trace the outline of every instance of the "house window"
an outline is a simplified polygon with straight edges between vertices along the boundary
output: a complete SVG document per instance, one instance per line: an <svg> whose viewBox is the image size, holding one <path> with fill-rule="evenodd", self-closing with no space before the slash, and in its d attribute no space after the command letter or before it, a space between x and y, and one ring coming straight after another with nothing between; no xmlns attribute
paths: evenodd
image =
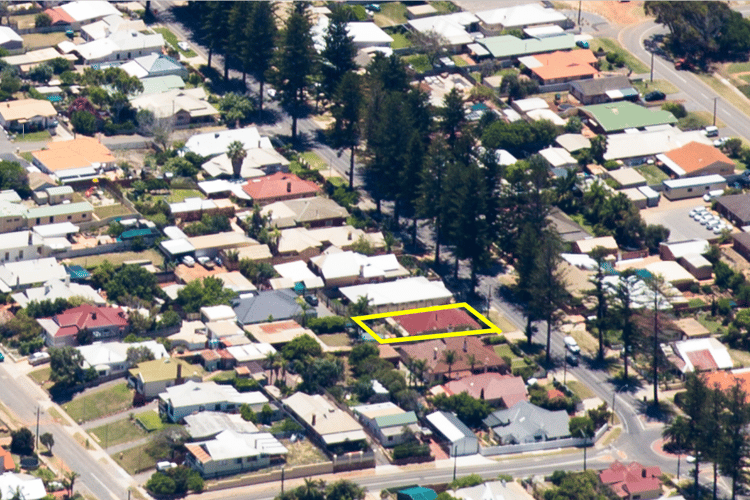
<svg viewBox="0 0 750 500"><path fill-rule="evenodd" d="M9 260L9 252L7 252L6 251L4 260L7 260L5 261Z"/></svg>
<svg viewBox="0 0 750 500"><path fill-rule="evenodd" d="M242 458L238 458L237 460L236 458L236 463L238 464L242 464Z"/></svg>
<svg viewBox="0 0 750 500"><path fill-rule="evenodd" d="M49 223L53 223L54 221L54 216L50 216L49 219Z"/></svg>
<svg viewBox="0 0 750 500"><path fill-rule="evenodd" d="M388 437L387 441L390 442L394 441L393 440L393 436L388 436Z"/></svg>
<svg viewBox="0 0 750 500"><path fill-rule="evenodd" d="M693 190L693 188L688 188L687 192L692 192Z"/></svg>
<svg viewBox="0 0 750 500"><path fill-rule="evenodd" d="M220 411L221 409L221 404L217 403L216 405L215 403L215 411Z"/></svg>
<svg viewBox="0 0 750 500"><path fill-rule="evenodd" d="M40 218L36 218L36 223L37 225L40 224Z"/></svg>
<svg viewBox="0 0 750 500"><path fill-rule="evenodd" d="M85 213L81 215L83 217L81 218L86 218L88 214Z"/></svg>
<svg viewBox="0 0 750 500"><path fill-rule="evenodd" d="M23 250L20 250L19 253L19 259L22 259L23 257Z"/></svg>
<svg viewBox="0 0 750 500"><path fill-rule="evenodd" d="M68 220L72 220L72 215L68 215L67 218Z"/></svg>

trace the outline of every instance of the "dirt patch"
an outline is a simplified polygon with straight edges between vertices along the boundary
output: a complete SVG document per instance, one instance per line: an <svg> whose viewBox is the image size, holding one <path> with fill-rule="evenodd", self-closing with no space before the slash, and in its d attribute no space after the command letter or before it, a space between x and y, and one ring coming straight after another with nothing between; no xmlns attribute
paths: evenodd
<svg viewBox="0 0 750 500"><path fill-rule="evenodd" d="M645 14L643 8L643 2L594 1L586 1L581 4L582 10L588 12L599 15L603 17L612 23L623 25L634 24L642 21L648 18ZM566 9L578 10L578 2L572 1L555 2Z"/></svg>

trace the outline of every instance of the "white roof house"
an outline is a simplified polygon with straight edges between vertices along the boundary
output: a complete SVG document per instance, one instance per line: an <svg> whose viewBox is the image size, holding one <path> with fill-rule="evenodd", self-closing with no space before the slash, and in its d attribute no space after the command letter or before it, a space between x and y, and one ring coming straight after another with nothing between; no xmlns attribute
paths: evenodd
<svg viewBox="0 0 750 500"><path fill-rule="evenodd" d="M115 31L106 38L96 40L75 46L72 50L79 54L86 64L101 63L119 60L123 61L140 56L161 51L165 41L161 34L144 34L135 30Z"/></svg>
<svg viewBox="0 0 750 500"><path fill-rule="evenodd" d="M653 156L679 148L691 142L697 142L708 145L712 145L711 139L706 137L701 131L690 131L684 132L674 127L669 126L653 130L626 132L628 133L608 134L607 139L607 150L604 155L605 160L613 160Z"/></svg>
<svg viewBox="0 0 750 500"><path fill-rule="evenodd" d="M477 17L469 12L459 12L440 16L434 16L409 20L408 25L414 30L424 34L432 32L436 33L442 36L450 46L458 46L472 43L474 41L467 31L467 27L479 21Z"/></svg>
<svg viewBox="0 0 750 500"><path fill-rule="evenodd" d="M238 408L242 404L255 405L268 403L268 399L259 391L239 393L232 385L220 385L213 381L203 382L188 381L183 384L165 388L165 392L159 394L159 399L167 405L168 416L174 421L179 421L191 413L208 409L218 411L217 405L221 405L221 411L230 411Z"/></svg>
<svg viewBox="0 0 750 500"><path fill-rule="evenodd" d="M373 22L349 22L347 25L347 32L353 39L354 45L359 48L374 47L390 47L394 39Z"/></svg>
<svg viewBox="0 0 750 500"><path fill-rule="evenodd" d="M555 138L555 142L569 152L574 152L583 149L590 148L591 144L589 139L580 134L563 134Z"/></svg>
<svg viewBox="0 0 750 500"><path fill-rule="evenodd" d="M205 157L210 157L226 153L229 144L235 141L239 141L243 143L246 150L264 147L271 148L273 147L270 141L267 137L261 137L256 127L248 127L241 129L233 129L193 135L187 141L185 145L185 151L190 151Z"/></svg>
<svg viewBox="0 0 750 500"><path fill-rule="evenodd" d="M564 149L563 148L549 147L538 152L549 164L553 168L571 168L577 166L577 160Z"/></svg>
<svg viewBox="0 0 750 500"><path fill-rule="evenodd" d="M249 343L244 345L235 345L227 347L226 349L238 363L246 363L252 361L259 361L265 359L270 352L272 354L277 352L275 348L271 345L266 343Z"/></svg>
<svg viewBox="0 0 750 500"><path fill-rule="evenodd" d="M686 284L692 283L696 281L695 277L676 261L659 261L646 265L645 269L653 274L661 274L665 280L675 286L680 286Z"/></svg>
<svg viewBox="0 0 750 500"><path fill-rule="evenodd" d="M263 146L246 150L246 155L241 165L240 176L244 179L258 177L281 170L286 171L290 163L285 157L272 148ZM225 151L224 153L210 159L202 165L202 169L211 176L216 177L222 175L233 176L233 169L231 161Z"/></svg>
<svg viewBox="0 0 750 500"><path fill-rule="evenodd" d="M47 495L42 479L34 477L28 474L10 472L6 472L0 475L0 497L9 499L14 498L17 493L20 493L20 498L27 500L40 500Z"/></svg>
<svg viewBox="0 0 750 500"><path fill-rule="evenodd" d="M19 35L11 28L7 26L2 26L0 29L0 47L12 49L16 48L18 43L23 43L23 38Z"/></svg>
<svg viewBox="0 0 750 500"><path fill-rule="evenodd" d="M555 24L563 22L567 19L563 14L553 9L547 9L539 4L525 4L511 7L494 9L477 12L476 16L481 22L489 27L497 27L506 29L523 28L530 26L549 24Z"/></svg>
<svg viewBox="0 0 750 500"><path fill-rule="evenodd" d="M210 411L203 411L185 417L185 429L193 440L210 439L227 430L245 434L258 432L258 428L251 422L243 420L239 414L228 414L220 412Z"/></svg>
<svg viewBox="0 0 750 500"><path fill-rule="evenodd" d="M127 363L127 351L131 348L146 348L154 355L154 359L163 359L169 356L164 346L154 340L133 343L113 342L96 342L90 345L80 346L76 347L83 357L83 368L93 368L101 374L108 374L123 372L131 366Z"/></svg>
<svg viewBox="0 0 750 500"><path fill-rule="evenodd" d="M287 284L291 284L291 286L280 286L277 288L293 288L295 283L304 282L306 289L315 289L324 287L324 281L310 270L305 262L300 260L277 265L273 266L276 271Z"/></svg>
<svg viewBox="0 0 750 500"><path fill-rule="evenodd" d="M495 150L495 158L499 165L504 166L513 165L518 161L512 154L507 151L502 149Z"/></svg>
<svg viewBox="0 0 750 500"><path fill-rule="evenodd" d="M527 99L514 100L511 105L516 110L521 113L526 113L533 110L542 109L549 109L549 105L544 99L536 97L526 98Z"/></svg>
<svg viewBox="0 0 750 500"><path fill-rule="evenodd" d="M199 197L192 198L185 198L182 202L172 203L169 204L170 211L173 215L178 216L182 214L202 211L213 210L217 208L216 203L210 199L203 199Z"/></svg>
<svg viewBox="0 0 750 500"><path fill-rule="evenodd" d="M319 271L327 283L344 278L354 278L359 277L365 279L407 277L410 272L400 265L395 255L391 254L374 256L367 256L351 251L327 252L310 260Z"/></svg>
<svg viewBox="0 0 750 500"><path fill-rule="evenodd" d="M328 446L349 441L355 441L366 440L366 435L362 427L352 416L336 407L321 395L308 395L299 391L281 402L307 423L320 437Z"/></svg>
<svg viewBox="0 0 750 500"><path fill-rule="evenodd" d="M6 263L0 267L0 291L7 293L14 289L26 288L31 285L44 283L52 279L63 280L67 277L67 273L63 265L59 264L54 257L50 257L41 259Z"/></svg>
<svg viewBox="0 0 750 500"><path fill-rule="evenodd" d="M219 112L213 105L208 102L205 90L201 87L187 89L175 89L164 92L141 95L130 100L133 107L139 110L144 109L150 110L158 118L173 117L180 113L187 113L191 119L199 119L214 116L218 116Z"/></svg>
<svg viewBox="0 0 750 500"><path fill-rule="evenodd" d="M12 294L12 298L22 307L26 307L31 302L53 301L57 299L70 299L74 297L80 297L89 302L99 305L105 305L106 301L90 286L77 283L72 283L67 280L63 281L58 279L54 279L46 282L42 287L31 288Z"/></svg>
<svg viewBox="0 0 750 500"><path fill-rule="evenodd" d="M678 341L673 344L673 352L679 357L682 362L677 362L678 368L684 373L690 373L694 371L703 371L724 370L733 368L734 363L727 349L721 342L714 338L700 338L698 339L693 339ZM668 347L664 350L668 353Z"/></svg>
<svg viewBox="0 0 750 500"><path fill-rule="evenodd" d="M702 255L709 251L710 245L708 241L704 239L696 239L677 242L664 242L660 244L660 253L662 253L662 258L667 259L661 251L662 248L670 254L673 259L678 260L683 257L694 255Z"/></svg>
<svg viewBox="0 0 750 500"><path fill-rule="evenodd" d="M216 306L212 306L202 307L200 311L202 317L206 322L221 321L236 321L236 315L233 309L227 305L218 305Z"/></svg>
<svg viewBox="0 0 750 500"><path fill-rule="evenodd" d="M436 305L449 303L453 296L451 292L446 288L442 281L430 281L425 277L412 277L389 282L358 285L340 288L340 292L352 303L356 302L362 297L368 297L370 306L379 312L387 310L398 310L410 304L418 308L418 304Z"/></svg>
<svg viewBox="0 0 750 500"><path fill-rule="evenodd" d="M531 119L535 121L547 120L558 126L563 126L567 123L567 119L562 118L556 113L550 109L534 109L525 113Z"/></svg>
<svg viewBox="0 0 750 500"><path fill-rule="evenodd" d="M168 256L174 257L191 253L195 251L195 247L186 239L173 239L160 242L160 246Z"/></svg>
<svg viewBox="0 0 750 500"><path fill-rule="evenodd" d="M109 15L98 21L81 26L82 37L88 41L105 38L115 31L123 31L132 30L141 31L146 30L146 26L142 19L133 20L124 19L120 13Z"/></svg>
<svg viewBox="0 0 750 500"><path fill-rule="evenodd" d="M452 456L460 456L476 454L479 451L478 446L478 440L475 434L452 413L437 411L426 416L426 418L431 425L451 443L450 450Z"/></svg>
<svg viewBox="0 0 750 500"><path fill-rule="evenodd" d="M241 471L246 469L248 464L259 461L260 457L278 456L287 454L288 450L270 433L242 433L231 430L225 430L217 435L213 440L191 443L186 445L189 454L196 457L190 461L196 460L200 462L200 467L204 473L210 470L220 469L228 469L217 473L222 475L237 471L229 471L230 467ZM263 466L263 463L259 463L254 467Z"/></svg>
<svg viewBox="0 0 750 500"><path fill-rule="evenodd" d="M699 186L713 184L718 184L726 182L725 178L718 174L714 174L710 175L706 175L702 176L678 179L672 179L663 181L664 186L670 189L676 189L695 186Z"/></svg>
<svg viewBox="0 0 750 500"><path fill-rule="evenodd" d="M73 1L58 7L63 10L73 19L77 22L81 23L95 19L113 15L121 17L122 13L110 2L103 0L88 0L84 1Z"/></svg>
<svg viewBox="0 0 750 500"><path fill-rule="evenodd" d="M33 227L33 231L44 238L63 237L73 234L78 233L80 229L78 226L70 222L64 222L53 224L41 225Z"/></svg>

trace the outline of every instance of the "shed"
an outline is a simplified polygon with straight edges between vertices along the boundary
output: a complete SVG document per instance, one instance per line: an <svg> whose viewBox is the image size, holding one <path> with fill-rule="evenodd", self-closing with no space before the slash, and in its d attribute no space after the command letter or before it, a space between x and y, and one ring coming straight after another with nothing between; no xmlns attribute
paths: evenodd
<svg viewBox="0 0 750 500"><path fill-rule="evenodd" d="M648 203L648 199L639 189L635 188L627 188L629 189L624 189L620 192L626 195L630 199L634 206L640 210L646 208Z"/></svg>
<svg viewBox="0 0 750 500"><path fill-rule="evenodd" d="M682 318L674 322L674 324L680 332L682 340L698 338L706 338L710 337L710 331L703 325L694 318Z"/></svg>
<svg viewBox="0 0 750 500"><path fill-rule="evenodd" d="M591 147L591 143L590 140L581 134L562 134L555 139L555 142L567 151L571 153L583 149L587 149Z"/></svg>
<svg viewBox="0 0 750 500"><path fill-rule="evenodd" d="M450 445L450 454L452 457L459 456L472 455L478 453L479 449L478 440L475 434L462 422L453 413L438 411L426 416L427 420L439 434L449 441Z"/></svg>
<svg viewBox="0 0 750 500"><path fill-rule="evenodd" d="M675 242L661 242L659 248L659 253L662 260L678 260L683 257L690 255L701 255L707 252L710 246L708 241L704 239L693 239L691 240L687 240Z"/></svg>
<svg viewBox="0 0 750 500"><path fill-rule="evenodd" d="M693 275L678 263L674 261L658 261L647 265L645 269L653 274L661 274L667 282L671 284L680 290L684 290L690 287L690 285L696 281Z"/></svg>
<svg viewBox="0 0 750 500"><path fill-rule="evenodd" d="M658 206L660 200L661 194L648 186L642 186L637 189L646 196L647 200L647 207L654 207Z"/></svg>
<svg viewBox="0 0 750 500"><path fill-rule="evenodd" d="M549 164L553 168L575 168L578 164L577 160L573 157L566 150L562 148L549 147L538 152Z"/></svg>
<svg viewBox="0 0 750 500"><path fill-rule="evenodd" d="M665 197L671 201L689 198L700 197L709 192L715 190L724 189L728 186L725 178L717 174L703 176L663 181ZM749 219L750 217L750 204L745 208ZM750 201L750 196L745 198ZM719 204L717 199L717 210Z"/></svg>
<svg viewBox="0 0 750 500"><path fill-rule="evenodd" d="M647 185L647 181L636 169L629 167L624 167L619 169L613 170L608 172L608 175L619 184L621 188L635 188ZM644 199L645 201L645 194Z"/></svg>
<svg viewBox="0 0 750 500"><path fill-rule="evenodd" d="M603 237L587 238L587 239L576 241L573 246L575 251L582 254L588 254L597 247L602 247L608 251L606 252L613 255L617 255L619 248L613 236L605 236Z"/></svg>
<svg viewBox="0 0 750 500"><path fill-rule="evenodd" d="M706 258L701 255L696 254L692 254L683 257L678 260L679 263L698 280L709 280L712 276L712 264Z"/></svg>

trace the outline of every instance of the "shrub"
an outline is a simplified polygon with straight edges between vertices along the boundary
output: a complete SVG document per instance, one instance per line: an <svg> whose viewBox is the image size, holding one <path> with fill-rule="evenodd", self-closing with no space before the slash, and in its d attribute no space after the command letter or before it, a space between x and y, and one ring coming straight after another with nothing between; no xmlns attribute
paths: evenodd
<svg viewBox="0 0 750 500"><path fill-rule="evenodd" d="M670 112L678 119L684 118L687 116L687 112L685 108L681 103L672 102L668 102L662 105L662 110Z"/></svg>
<svg viewBox="0 0 750 500"><path fill-rule="evenodd" d="M44 13L40 13L35 16L35 27L38 28L44 27L48 27L52 25L52 18L48 14Z"/></svg>
<svg viewBox="0 0 750 500"><path fill-rule="evenodd" d="M393 459L397 460L406 458L430 456L430 449L428 445L415 442L411 443L407 443L395 446L393 450Z"/></svg>
<svg viewBox="0 0 750 500"><path fill-rule="evenodd" d="M307 327L317 334L334 333L343 331L346 324L346 318L339 316L326 316L328 317L311 318L307 320Z"/></svg>

